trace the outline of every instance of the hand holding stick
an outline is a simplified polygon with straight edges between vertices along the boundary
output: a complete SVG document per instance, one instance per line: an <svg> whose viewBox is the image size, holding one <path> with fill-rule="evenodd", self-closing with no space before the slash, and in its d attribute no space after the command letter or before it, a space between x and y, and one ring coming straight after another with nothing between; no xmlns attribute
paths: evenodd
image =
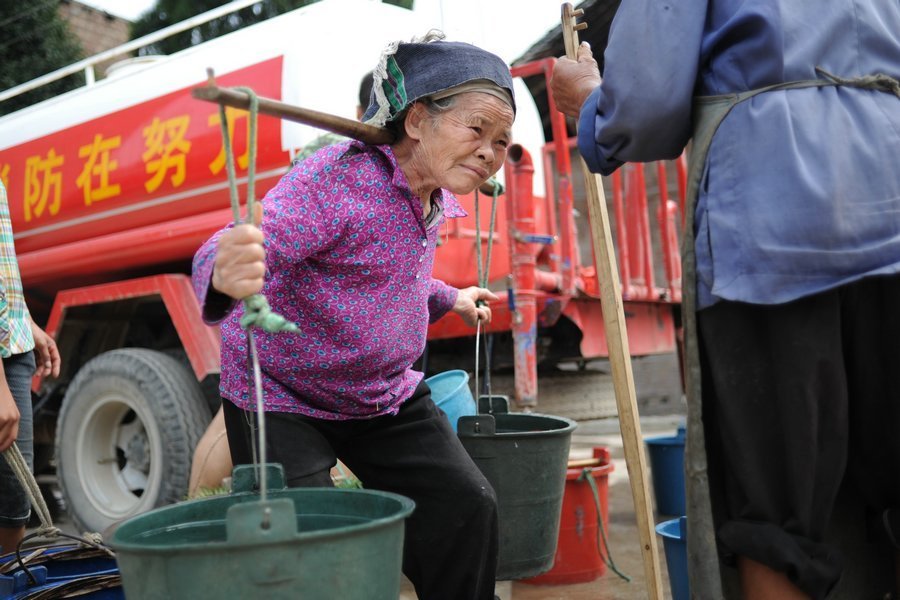
<svg viewBox="0 0 900 600"><path fill-rule="evenodd" d="M589 172L585 163L581 161L584 168L588 206L597 273L601 294L601 301L621 434L634 504L649 598L657 600L662 598L662 585L656 539L652 517L652 507L632 370L621 295L621 289L609 222L605 196L600 176ZM570 2L562 5L562 28L567 57L576 61L578 45L577 31L586 28L586 24L575 22L584 11L574 11Z"/></svg>

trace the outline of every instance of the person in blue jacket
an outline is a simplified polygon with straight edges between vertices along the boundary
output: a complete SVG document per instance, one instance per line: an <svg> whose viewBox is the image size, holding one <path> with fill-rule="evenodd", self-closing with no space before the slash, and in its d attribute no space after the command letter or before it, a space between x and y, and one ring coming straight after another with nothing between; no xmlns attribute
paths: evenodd
<svg viewBox="0 0 900 600"><path fill-rule="evenodd" d="M825 598L841 579L845 556L825 535L839 489L845 480L862 494L868 515L868 540L890 552L900 548L900 237L900 3L869 0L821 0L813 3L778 0L633 0L621 3L612 25L601 77L589 46L581 44L577 60L559 59L550 84L559 109L578 119L578 147L590 170L608 175L625 162L675 158L691 142L688 223L684 243L686 353L689 408L688 458L689 567L694 597L721 598L717 557L737 566L744 598Z"/></svg>

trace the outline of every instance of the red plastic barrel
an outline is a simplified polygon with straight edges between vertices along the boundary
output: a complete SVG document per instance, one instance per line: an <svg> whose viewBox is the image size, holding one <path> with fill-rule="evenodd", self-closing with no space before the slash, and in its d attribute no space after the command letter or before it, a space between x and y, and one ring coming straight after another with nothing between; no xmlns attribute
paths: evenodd
<svg viewBox="0 0 900 600"><path fill-rule="evenodd" d="M569 584L593 581L605 572L605 547L601 555L602 540L598 546L598 517L597 504L588 481L580 478L585 468L568 468L563 498L559 537L553 567L547 572L535 577L521 580L525 583L543 585ZM608 448L596 446L593 450L593 457L600 459L600 465L588 468L596 483L603 527L608 539L608 476L614 469Z"/></svg>

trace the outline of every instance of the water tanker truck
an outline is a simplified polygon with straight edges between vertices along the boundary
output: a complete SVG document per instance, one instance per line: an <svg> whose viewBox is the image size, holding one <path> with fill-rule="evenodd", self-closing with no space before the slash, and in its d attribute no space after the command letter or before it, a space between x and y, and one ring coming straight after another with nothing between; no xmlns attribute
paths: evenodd
<svg viewBox="0 0 900 600"><path fill-rule="evenodd" d="M213 69L219 86L248 86L264 97L353 119L359 83L388 41L420 35L429 28L411 11L376 2L326 0L165 57L140 57L123 62L102 80L0 118L0 177L6 185L26 299L36 321L56 338L63 360L60 377L33 382L37 478L56 478L67 509L79 528L98 532L131 515L185 498L194 448L218 406L219 340L217 329L204 324L190 284L190 259L205 239L232 220L218 106L192 98L191 90L205 83L207 67ZM535 406L540 337L559 335L558 324L577 333L573 358L602 357L606 351L593 268L580 263L571 185L567 178L569 142L558 113L557 140L533 160L524 146L516 146L505 172L507 192L498 199L496 227L487 232L492 198L481 195L482 224L474 222L474 197L461 198L470 216L445 226L436 260L435 276L459 287L475 285L477 245L495 244L488 279L502 295L490 332L509 336L515 358L516 400L522 407ZM262 114L258 122L257 188L260 196L286 172L295 157L322 143L322 131ZM635 355L674 350L673 293L660 293L650 280L645 288L631 287L629 331ZM233 140L240 194L245 193L248 169L248 113L228 107L225 118ZM471 339L472 333L452 314L432 326L430 340ZM553 173L544 198L532 194L534 163ZM621 228L642 225L641 214L624 212ZM530 75L547 73L547 62L523 67ZM340 35L326 35L340 22ZM669 230L670 214L666 212L663 229Z"/></svg>

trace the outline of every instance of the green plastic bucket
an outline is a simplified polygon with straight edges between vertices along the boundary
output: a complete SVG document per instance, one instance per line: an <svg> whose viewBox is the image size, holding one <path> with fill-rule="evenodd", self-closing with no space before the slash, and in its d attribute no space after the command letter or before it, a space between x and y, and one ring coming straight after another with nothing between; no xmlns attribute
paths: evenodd
<svg viewBox="0 0 900 600"><path fill-rule="evenodd" d="M413 501L400 495L370 490L318 488L284 489L284 477L280 465L270 465L268 471L269 490L266 502L262 502L258 493L251 492L255 480L254 467L236 467L233 479L236 492L231 495L190 501L157 509L125 521L115 531L110 545L115 549L127 600L151 600L247 598L323 600L346 599L398 598L400 590L404 520L414 509Z"/></svg>
<svg viewBox="0 0 900 600"><path fill-rule="evenodd" d="M499 553L496 580L531 578L547 571L552 567L557 546L571 437L576 425L574 421L561 417L530 413L509 413L506 397L479 398L480 413L492 413L461 417L458 422L458 436L469 454L495 490L498 500L499 526Z"/></svg>

